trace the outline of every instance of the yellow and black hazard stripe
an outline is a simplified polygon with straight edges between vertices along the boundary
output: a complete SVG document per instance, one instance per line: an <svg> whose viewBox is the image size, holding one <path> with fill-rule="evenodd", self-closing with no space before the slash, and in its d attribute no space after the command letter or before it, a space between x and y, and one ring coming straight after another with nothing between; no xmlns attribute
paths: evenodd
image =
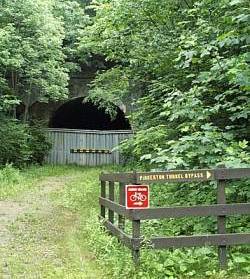
<svg viewBox="0 0 250 279"><path fill-rule="evenodd" d="M70 149L70 153L93 153L106 154L110 154L112 153L111 150L103 149L85 149L82 148L78 149Z"/></svg>

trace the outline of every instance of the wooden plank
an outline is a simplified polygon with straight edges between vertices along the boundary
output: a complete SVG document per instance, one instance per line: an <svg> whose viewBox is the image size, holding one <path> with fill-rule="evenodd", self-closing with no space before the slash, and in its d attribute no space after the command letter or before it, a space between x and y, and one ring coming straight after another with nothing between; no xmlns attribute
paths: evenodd
<svg viewBox="0 0 250 279"><path fill-rule="evenodd" d="M71 134L66 134L67 138L67 144L68 146L66 147L71 147L73 143L74 139ZM66 164L70 164L72 159L72 157L68 149L67 151L67 155Z"/></svg>
<svg viewBox="0 0 250 279"><path fill-rule="evenodd" d="M122 205L116 203L106 198L99 197L99 204L104 206L109 209L123 216L127 217L127 218L132 220L131 213L131 211L130 210L126 210L126 207Z"/></svg>
<svg viewBox="0 0 250 279"><path fill-rule="evenodd" d="M159 219L170 218L194 217L217 216L225 215L244 214L250 214L250 203L237 204L225 204L207 205L197 206L181 207L157 208L141 209L131 210L130 216L135 220Z"/></svg>
<svg viewBox="0 0 250 279"><path fill-rule="evenodd" d="M99 134L96 136L96 144L99 150L100 149L104 149L102 146L101 142L101 138ZM97 166L101 165L101 159L103 155L101 154L97 155L96 156L96 162Z"/></svg>
<svg viewBox="0 0 250 279"><path fill-rule="evenodd" d="M125 184L120 182L119 185L119 204L125 209L126 215L128 211L126 210L125 203ZM122 216L127 216L123 214L119 214L119 213L118 211L119 216L118 214L118 227L123 230L125 229L125 218ZM129 213L130 215L130 212Z"/></svg>
<svg viewBox="0 0 250 279"><path fill-rule="evenodd" d="M134 242L132 242L133 244L132 254L133 260L135 265L139 265L140 260L140 220L133 220L132 223L132 239L137 239L135 240L139 241L135 247Z"/></svg>
<svg viewBox="0 0 250 279"><path fill-rule="evenodd" d="M109 135L105 134L104 136L105 142L105 146L109 148L110 148L109 137ZM105 155L105 164L111 164L112 162L112 157L110 160L110 156ZM113 154L112 155L113 157Z"/></svg>
<svg viewBox="0 0 250 279"><path fill-rule="evenodd" d="M80 135L75 134L74 135L76 139L77 145L74 146L86 146L86 134L78 134ZM85 165L87 164L87 158L86 154L84 154L81 156L80 156L76 154L75 155L75 162L76 164Z"/></svg>
<svg viewBox="0 0 250 279"><path fill-rule="evenodd" d="M70 135L68 134L64 134L64 148L63 146L64 150L64 164L68 164L69 160L69 151L68 147L70 146Z"/></svg>
<svg viewBox="0 0 250 279"><path fill-rule="evenodd" d="M119 144L119 134L113 134L113 144L112 148L114 148L118 146ZM113 150L114 154L115 164L119 164L119 152L117 148L114 152Z"/></svg>
<svg viewBox="0 0 250 279"><path fill-rule="evenodd" d="M126 210L126 207L113 202L108 199L99 197L99 203L119 214L124 216L129 219L139 220L172 218L193 217L215 216L219 216L222 214L228 215L241 214L250 214L250 203L238 204L217 205L201 206L184 207L162 208L156 208L146 209L138 210L140 209L132 210Z"/></svg>
<svg viewBox="0 0 250 279"><path fill-rule="evenodd" d="M102 218L101 218L103 226L110 232L115 236L125 245L130 248L132 248L132 241L131 237L130 237L120 229L118 228L113 224L107 220L102 220Z"/></svg>
<svg viewBox="0 0 250 279"><path fill-rule="evenodd" d="M70 154L68 150L70 149L68 149L71 145L71 141L70 143L71 139L71 135L69 134L64 134L65 139L64 144L65 142L64 148L65 164L68 164L69 162L69 154Z"/></svg>
<svg viewBox="0 0 250 279"><path fill-rule="evenodd" d="M214 180L214 171L209 169L198 169L196 170L180 170L172 171L150 172L138 172L137 175L137 183L141 183L160 182L182 182L199 181L203 181Z"/></svg>
<svg viewBox="0 0 250 279"><path fill-rule="evenodd" d="M105 148L102 148L101 139L100 135L98 133L96 136L96 147L97 145L98 149L103 149ZM96 154L96 164L97 166L101 165L101 159L103 155L101 154Z"/></svg>
<svg viewBox="0 0 250 279"><path fill-rule="evenodd" d="M104 199L106 198L106 183L105 181L101 181L101 197L99 198ZM105 217L105 212L106 212L105 208L105 204L101 204L101 215L104 219Z"/></svg>
<svg viewBox="0 0 250 279"><path fill-rule="evenodd" d="M111 150L105 149L94 149L86 148L82 148L72 149L71 147L70 152L71 153L89 153L104 154L111 154Z"/></svg>
<svg viewBox="0 0 250 279"><path fill-rule="evenodd" d="M232 169L221 168L214 170L214 173L215 179L221 180L230 179L235 179L246 178L250 177L250 168L236 168Z"/></svg>
<svg viewBox="0 0 250 279"><path fill-rule="evenodd" d="M112 141L112 138L118 139L121 135L127 138L131 136L132 132L128 130L108 131L103 131L64 129L48 129L47 133L52 143L52 148L46 158L46 162L54 164L60 164L75 163L78 165L95 165L103 163L110 164L114 162L115 157L117 154L114 155L110 154L91 154L84 153L80 156L69 152L70 149L78 149L82 148L97 149L111 150L117 143L117 142ZM99 146L99 138L101 143Z"/></svg>
<svg viewBox="0 0 250 279"><path fill-rule="evenodd" d="M114 182L109 181L109 199L110 201L114 201ZM114 211L110 209L109 208L108 214L108 218L111 223L114 223Z"/></svg>
<svg viewBox="0 0 250 279"><path fill-rule="evenodd" d="M189 236L166 237L160 237L152 238L149 244L151 248L155 249L178 248L187 247L206 246L210 246L229 245L250 244L250 233L235 233L233 234L217 234L211 235ZM136 242L135 245L137 245Z"/></svg>
<svg viewBox="0 0 250 279"><path fill-rule="evenodd" d="M91 139L89 147L92 149L95 149L96 141L96 134L92 134L91 133L90 138ZM90 158L90 163L91 161L90 165L92 166L96 166L96 154L92 153L89 154Z"/></svg>
<svg viewBox="0 0 250 279"><path fill-rule="evenodd" d="M57 140L58 148L58 161L59 159L58 163L61 164L63 164L63 160L64 156L63 156L64 151L63 146L64 148L64 134L62 133L58 133L58 142Z"/></svg>
<svg viewBox="0 0 250 279"><path fill-rule="evenodd" d="M76 135L68 134L69 138L69 142L70 146L76 146L77 142ZM69 152L68 155L69 161L68 159L69 164L71 164L75 163L75 158L76 160L77 156L76 154L73 154Z"/></svg>
<svg viewBox="0 0 250 279"><path fill-rule="evenodd" d="M55 133L55 143L56 141L55 147L56 151L55 156L55 164L60 164L60 151L61 153L60 148L60 139L59 135L60 135L59 133Z"/></svg>
<svg viewBox="0 0 250 279"><path fill-rule="evenodd" d="M145 183L156 182L158 181L163 182L177 182L200 181L206 181L218 179L222 180L223 179L237 179L250 177L250 168L237 168L235 169L208 169L186 170L167 171L155 172L145 172L137 173L137 182Z"/></svg>
<svg viewBox="0 0 250 279"><path fill-rule="evenodd" d="M99 176L99 179L104 181L121 182L129 183L132 182L134 179L134 174L132 173L104 173Z"/></svg>
<svg viewBox="0 0 250 279"><path fill-rule="evenodd" d="M112 140L112 136L111 134L107 134L105 135L106 139L106 143L108 147L108 149L112 149L113 144ZM114 154L111 155L113 156L108 156L107 159L107 164L113 164L113 160Z"/></svg>
<svg viewBox="0 0 250 279"><path fill-rule="evenodd" d="M219 204L223 204L225 207L226 201L226 195L225 190L226 184L226 180L219 180L217 183L217 203ZM218 255L220 268L225 270L227 267L227 249L226 245L220 245L218 248ZM225 234L226 232L226 218L225 214L221 213L220 216L217 217L217 226L218 234Z"/></svg>
<svg viewBox="0 0 250 279"><path fill-rule="evenodd" d="M90 144L90 137L88 137L92 134L85 134L86 140L86 146L89 146ZM89 154L86 154L86 165L89 166L90 166L90 159Z"/></svg>

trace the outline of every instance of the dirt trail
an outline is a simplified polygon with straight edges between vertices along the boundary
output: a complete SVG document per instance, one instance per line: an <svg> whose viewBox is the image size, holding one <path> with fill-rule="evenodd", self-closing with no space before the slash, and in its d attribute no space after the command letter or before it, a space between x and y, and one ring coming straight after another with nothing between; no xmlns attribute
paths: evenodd
<svg viewBox="0 0 250 279"><path fill-rule="evenodd" d="M49 201L49 194L54 191L58 190L59 188L64 187L67 182L74 178L72 177L62 176L64 177L50 177L45 179L36 186L35 190L34 190L23 195L18 198L18 201L0 201L0 249L6 247L8 250L8 245L10 245L13 240L15 243L15 236L13 236L11 232L10 227L20 217L20 218L26 214L29 214L36 211L36 214L49 215L53 210L53 205ZM3 264L2 271L0 269L0 279L12 279L11 272L10 272L7 258L5 258L5 255L1 255L1 260ZM25 230L23 232L25 235ZM23 278L22 276L19 278Z"/></svg>
<svg viewBox="0 0 250 279"><path fill-rule="evenodd" d="M52 201L50 197L54 192L61 191L66 184L74 180L74 176L47 177L32 189L33 191L27 192L14 201L0 201L0 279L25 278L25 279L62 278L69 276L68 278L78 278L97 279L102 278L95 261L92 255L74 242L74 233L78 230L79 216L59 206ZM75 264L79 264L79 258L81 267L77 269L76 277L70 277L71 271L75 272ZM78 259L78 262L74 262L75 258ZM71 259L71 254L75 255ZM62 275L56 275L57 272Z"/></svg>
<svg viewBox="0 0 250 279"><path fill-rule="evenodd" d="M0 246L8 244L12 236L10 231L8 227L21 215L31 211L34 209L34 206L42 211L47 211L52 209L48 200L48 194L53 191L55 191L59 188L64 186L66 182L74 177L50 177L38 184L37 187L38 191L32 192L20 197L18 202L14 201L0 201Z"/></svg>
<svg viewBox="0 0 250 279"><path fill-rule="evenodd" d="M8 229L8 225L12 223L17 218L19 214L23 213L25 210L25 206L17 202L5 201L0 201L0 246L6 244L7 244L10 239L11 235Z"/></svg>

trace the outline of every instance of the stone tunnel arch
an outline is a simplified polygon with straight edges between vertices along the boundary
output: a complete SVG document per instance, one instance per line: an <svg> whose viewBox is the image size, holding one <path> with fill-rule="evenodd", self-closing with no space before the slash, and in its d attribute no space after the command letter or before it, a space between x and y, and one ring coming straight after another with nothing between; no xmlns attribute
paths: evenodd
<svg viewBox="0 0 250 279"><path fill-rule="evenodd" d="M49 123L49 127L52 128L80 129L93 130L130 130L131 128L130 124L123 111L118 107L114 105L114 109L118 112L113 120L110 115L106 113L104 108L100 108L91 101L86 101L84 97L81 97L70 100L63 104L55 111L50 119Z"/></svg>

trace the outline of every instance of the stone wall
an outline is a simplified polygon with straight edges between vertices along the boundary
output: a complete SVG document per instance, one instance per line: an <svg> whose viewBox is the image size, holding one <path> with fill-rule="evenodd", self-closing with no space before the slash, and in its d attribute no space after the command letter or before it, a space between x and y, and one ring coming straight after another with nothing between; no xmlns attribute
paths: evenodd
<svg viewBox="0 0 250 279"><path fill-rule="evenodd" d="M91 67L83 66L82 71L71 76L69 84L69 98L66 100L55 102L44 103L40 102L36 102L30 107L29 114L31 119L36 119L41 120L48 124L50 120L58 109L62 105L72 99L82 97L88 96L89 86L91 82L95 77L97 70L97 66L95 67L93 66ZM129 98L122 104L115 104L126 114L133 109L131 104L133 99Z"/></svg>
<svg viewBox="0 0 250 279"><path fill-rule="evenodd" d="M70 78L69 87L69 99L87 96L88 94L89 87L88 86L94 78L95 76L95 70L90 68L85 68L80 72L76 74L75 74ZM48 103L39 102L35 102L30 108L30 115L32 119L37 119L42 120L48 123L50 119L59 107L63 104L69 100L63 100L65 101L52 102L52 101Z"/></svg>

